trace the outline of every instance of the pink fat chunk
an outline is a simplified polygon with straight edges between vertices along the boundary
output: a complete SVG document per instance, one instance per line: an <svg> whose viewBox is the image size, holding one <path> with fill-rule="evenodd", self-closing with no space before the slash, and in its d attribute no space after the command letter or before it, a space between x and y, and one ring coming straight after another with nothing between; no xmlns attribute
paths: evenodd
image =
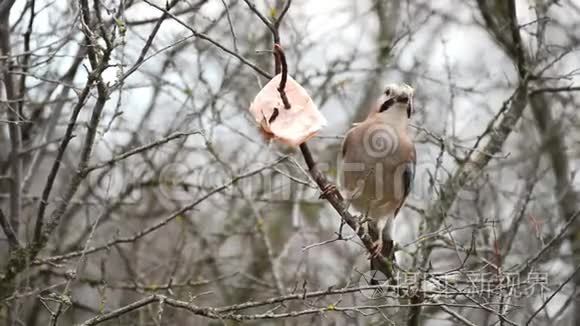
<svg viewBox="0 0 580 326"><path fill-rule="evenodd" d="M284 108L284 104L278 89L282 75L278 74L264 86L256 96L250 107L250 111L256 121L260 126L263 132L278 141L291 146L296 147L303 143L315 135L320 129L326 125L326 120L320 112L304 88L293 79L292 77L288 76L285 88L285 93L292 108L288 109Z"/></svg>

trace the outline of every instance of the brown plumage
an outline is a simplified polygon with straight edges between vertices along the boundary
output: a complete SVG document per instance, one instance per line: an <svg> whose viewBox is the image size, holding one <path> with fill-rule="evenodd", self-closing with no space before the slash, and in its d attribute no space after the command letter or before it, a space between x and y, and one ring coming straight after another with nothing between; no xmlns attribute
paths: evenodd
<svg viewBox="0 0 580 326"><path fill-rule="evenodd" d="M391 243L391 226L409 193L414 174L416 155L414 144L407 131L409 119L413 109L413 89L406 84L398 85L393 84L386 87L384 93L366 119L349 130L343 142L339 171L341 187L351 205L374 223L379 234L372 256L376 256L381 252L384 241Z"/></svg>

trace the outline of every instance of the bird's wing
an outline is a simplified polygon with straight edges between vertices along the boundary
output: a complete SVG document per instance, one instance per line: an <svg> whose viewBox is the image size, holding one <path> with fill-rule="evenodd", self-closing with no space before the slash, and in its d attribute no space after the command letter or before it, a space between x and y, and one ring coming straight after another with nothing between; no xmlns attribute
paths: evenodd
<svg viewBox="0 0 580 326"><path fill-rule="evenodd" d="M416 168L416 151L414 147L413 148L413 152L412 157L408 163L403 174L404 195L405 199L409 194L412 188L412 184L414 180Z"/></svg>
<svg viewBox="0 0 580 326"><path fill-rule="evenodd" d="M414 178L415 174L416 164L416 151L414 145L411 149L409 157L407 161L404 166L403 173L401 174L403 191L403 196L400 203L395 212L395 217L404 204L406 199L411 191Z"/></svg>
<svg viewBox="0 0 580 326"><path fill-rule="evenodd" d="M346 134L341 145L341 149L337 165L337 184L340 190L341 189L345 189L344 162L346 153L350 143L352 142L352 129L350 129Z"/></svg>
<svg viewBox="0 0 580 326"><path fill-rule="evenodd" d="M363 173L363 171L356 171L356 168L353 168L353 164L356 164L359 160L355 134L357 131L357 127L352 127L346 134L343 141L337 169L338 171L337 177L339 188L344 190L346 193L346 198L350 198L362 190L360 182L357 182L357 173ZM345 171L345 164L347 168Z"/></svg>

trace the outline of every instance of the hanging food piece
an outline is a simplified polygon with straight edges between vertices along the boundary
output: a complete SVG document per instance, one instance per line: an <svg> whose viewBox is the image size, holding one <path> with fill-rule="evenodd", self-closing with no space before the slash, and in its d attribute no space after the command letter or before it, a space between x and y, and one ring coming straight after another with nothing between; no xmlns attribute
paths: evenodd
<svg viewBox="0 0 580 326"><path fill-rule="evenodd" d="M303 143L316 134L320 129L326 125L326 120L320 112L304 88L291 77L287 73L283 53L279 47L274 48L282 55L282 73L278 74L264 86L256 96L250 107L250 111L256 121L260 126L264 134L268 137L288 145L296 147Z"/></svg>

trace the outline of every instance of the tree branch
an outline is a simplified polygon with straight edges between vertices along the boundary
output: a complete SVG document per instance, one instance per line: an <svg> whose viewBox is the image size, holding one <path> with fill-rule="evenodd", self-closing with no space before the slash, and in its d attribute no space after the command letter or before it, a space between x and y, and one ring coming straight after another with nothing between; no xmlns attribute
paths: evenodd
<svg viewBox="0 0 580 326"><path fill-rule="evenodd" d="M153 3L148 0L143 0L144 2L157 9L165 13L178 23L193 33L193 35L199 38L209 42L219 48L223 51L231 55L239 60L246 65L250 67L255 71L264 77L271 79L272 77L271 75L248 60L239 54L227 48L207 35L199 32L165 9Z"/></svg>
<svg viewBox="0 0 580 326"><path fill-rule="evenodd" d="M17 106L13 106L16 92L14 83L11 72L13 65L11 53L10 28L9 20L10 14L10 10L15 0L5 0L0 3L0 48L4 58L1 62L0 67L0 73L2 77L0 84L0 104L7 113L7 117L9 121L14 122L8 124L11 147L9 161L12 174L10 186L10 224L16 235L18 235L21 216L22 159L19 154L22 148L22 134L20 121L22 120L21 114L17 111Z"/></svg>
<svg viewBox="0 0 580 326"><path fill-rule="evenodd" d="M203 133L203 131L199 130L198 131L184 132L178 132L170 135L162 139L160 139L149 144L143 145L119 155L116 156L104 162L98 163L87 167L84 171L85 175L95 170L102 168L106 166L115 164L115 163L137 154L144 152L150 149L167 143L173 140L178 139L183 137L187 137L191 135Z"/></svg>
<svg viewBox="0 0 580 326"><path fill-rule="evenodd" d="M0 225L2 228L7 238L10 249L13 250L21 247L20 246L20 245L17 237L8 219L4 214L2 210L0 208Z"/></svg>

